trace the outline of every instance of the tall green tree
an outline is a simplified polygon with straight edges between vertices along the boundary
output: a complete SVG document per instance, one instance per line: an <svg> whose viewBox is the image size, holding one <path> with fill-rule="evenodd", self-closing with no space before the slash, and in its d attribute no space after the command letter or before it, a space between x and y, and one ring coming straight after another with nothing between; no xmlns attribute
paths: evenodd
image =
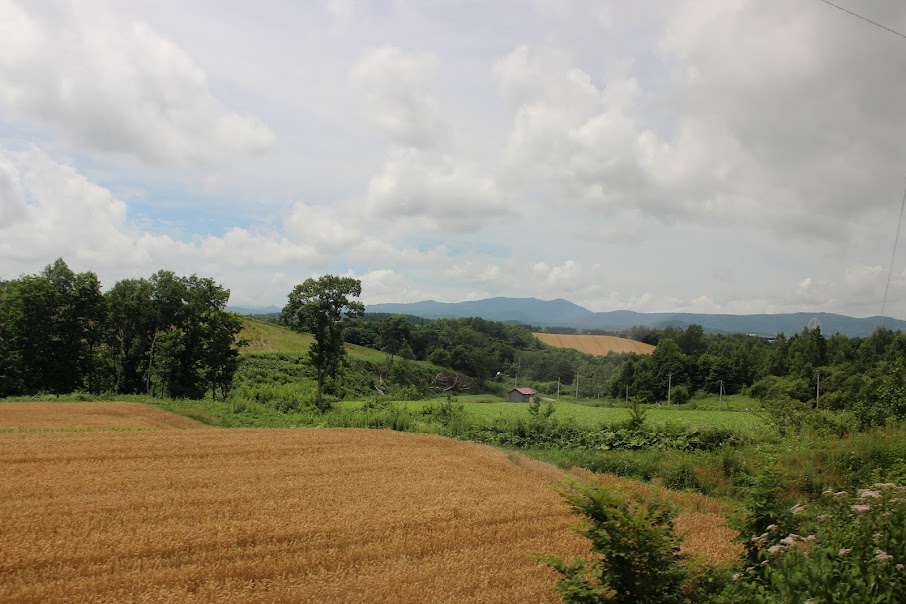
<svg viewBox="0 0 906 604"><path fill-rule="evenodd" d="M288 302L282 312L284 323L296 331L311 333L314 337L308 353L317 376L317 407L323 411L330 407L323 400L324 381L329 376L335 379L346 353L342 336L342 320L344 316L354 318L364 313L364 304L351 299L361 296L361 283L356 278L325 275L317 279L310 278L295 287L288 296Z"/></svg>
<svg viewBox="0 0 906 604"><path fill-rule="evenodd" d="M405 316L399 315L393 315L379 322L379 330L381 342L381 348L389 357L389 364L392 364L394 356L399 354L405 350L411 350L409 343L411 336L411 330L410 325Z"/></svg>
<svg viewBox="0 0 906 604"><path fill-rule="evenodd" d="M151 319L152 308L151 301L153 287L147 279L123 279L115 284L105 295L109 310L107 337L114 373L114 391L118 393L130 393L139 392L146 366L145 355L150 345Z"/></svg>

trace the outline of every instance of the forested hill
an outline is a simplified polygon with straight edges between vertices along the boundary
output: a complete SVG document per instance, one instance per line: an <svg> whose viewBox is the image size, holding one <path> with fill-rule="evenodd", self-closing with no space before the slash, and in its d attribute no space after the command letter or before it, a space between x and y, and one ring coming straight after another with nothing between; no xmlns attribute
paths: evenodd
<svg viewBox="0 0 906 604"><path fill-rule="evenodd" d="M813 319L820 321L822 332L828 335L838 333L851 337L867 337L878 327L906 331L906 321L880 317L856 318L830 313L803 313L746 315L675 313L641 313L625 310L595 313L564 299L544 301L533 298L505 298L500 297L482 300L451 303L428 301L405 304L374 304L367 307L368 312L414 315L431 319L477 317L498 321L514 321L542 327L564 327L613 331L621 331L637 325L660 329L671 326L681 329L696 323L709 333L743 333L770 336L780 333L792 334L800 332Z"/></svg>

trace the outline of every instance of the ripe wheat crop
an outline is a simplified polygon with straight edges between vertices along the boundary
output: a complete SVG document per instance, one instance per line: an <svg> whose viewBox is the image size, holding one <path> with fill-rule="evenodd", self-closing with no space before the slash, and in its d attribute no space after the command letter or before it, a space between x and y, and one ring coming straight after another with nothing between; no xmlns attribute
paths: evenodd
<svg viewBox="0 0 906 604"><path fill-rule="evenodd" d="M599 356L605 356L611 352L622 353L633 352L639 354L652 354L655 350L655 346L648 344L614 336L534 333L536 338L549 345L560 348L571 348L587 354Z"/></svg>
<svg viewBox="0 0 906 604"><path fill-rule="evenodd" d="M56 430L163 429L201 428L206 426L191 419L140 403L124 402L0 402L0 431L33 430Z"/></svg>
<svg viewBox="0 0 906 604"><path fill-rule="evenodd" d="M554 600L552 572L532 558L533 551L572 557L587 547L566 525L576 522L552 487L560 473L550 466L484 447L434 436L363 430L295 429L194 430L55 432L5 432L0 435L0 535L0 602L535 602ZM715 531L719 511L695 505L684 514L711 532L713 544L728 544L730 533Z"/></svg>

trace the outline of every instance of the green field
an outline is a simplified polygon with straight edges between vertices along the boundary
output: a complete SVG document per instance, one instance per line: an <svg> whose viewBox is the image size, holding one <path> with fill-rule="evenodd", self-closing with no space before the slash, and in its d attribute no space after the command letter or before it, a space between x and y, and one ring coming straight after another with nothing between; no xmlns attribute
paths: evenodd
<svg viewBox="0 0 906 604"><path fill-rule="evenodd" d="M307 354L308 350L314 339L310 334L295 332L285 327L242 316L243 326L237 339L244 340L248 343L240 349L241 354L275 353L292 354ZM346 349L349 357L373 362L379 362L385 359L384 353L352 344L346 344Z"/></svg>
<svg viewBox="0 0 906 604"><path fill-rule="evenodd" d="M673 409L649 405L646 409L646 418L650 426L670 424L692 429L725 428L747 435L756 435L766 428L764 420L753 412L680 409ZM487 424L496 419L515 419L528 417L528 404L504 402L488 394L457 398L458 402L462 402L468 422L473 425ZM555 402L554 418L562 420L572 420L581 426L589 428L629 420L629 410L625 408L597 407L566 401ZM415 413L421 412L426 406L438 404L438 400L428 401L403 401L396 403ZM364 403L360 401L347 401L336 404L339 409L359 409Z"/></svg>

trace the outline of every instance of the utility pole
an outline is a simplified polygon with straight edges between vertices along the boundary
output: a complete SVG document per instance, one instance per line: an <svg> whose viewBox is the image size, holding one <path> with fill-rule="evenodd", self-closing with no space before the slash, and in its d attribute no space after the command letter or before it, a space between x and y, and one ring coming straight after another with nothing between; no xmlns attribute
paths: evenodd
<svg viewBox="0 0 906 604"><path fill-rule="evenodd" d="M627 383L626 382L625 390L626 394L625 395L625 400L628 404L628 402L629 384Z"/></svg>
<svg viewBox="0 0 906 604"><path fill-rule="evenodd" d="M720 380L719 401L719 405L718 410L722 410L722 399L724 392L723 380Z"/></svg>
<svg viewBox="0 0 906 604"><path fill-rule="evenodd" d="M558 402L560 399L560 378L558 375L558 382L557 397Z"/></svg>
<svg viewBox="0 0 906 604"><path fill-rule="evenodd" d="M671 399L672 377L672 373L668 373L668 406L671 404Z"/></svg>
<svg viewBox="0 0 906 604"><path fill-rule="evenodd" d="M820 374L821 370L820 368L815 371L817 371L817 375L816 398L816 408L820 409Z"/></svg>
<svg viewBox="0 0 906 604"><path fill-rule="evenodd" d="M579 370L577 367L576 380L576 392L575 397L577 401L579 398Z"/></svg>

